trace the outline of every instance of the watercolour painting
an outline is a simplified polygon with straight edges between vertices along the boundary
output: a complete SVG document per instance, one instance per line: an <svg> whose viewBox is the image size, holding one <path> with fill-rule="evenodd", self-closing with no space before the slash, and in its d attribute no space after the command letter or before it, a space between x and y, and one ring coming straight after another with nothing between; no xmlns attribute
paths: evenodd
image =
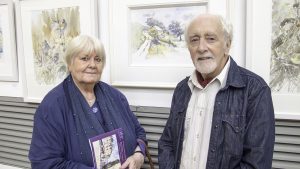
<svg viewBox="0 0 300 169"><path fill-rule="evenodd" d="M201 11L200 6L176 6L174 7L167 7L139 9L132 9L130 13L131 27L131 49L132 53L131 57L131 65L159 66L165 66L178 65L179 62L181 66L186 66L191 65L191 61L189 57L185 57L189 55L187 48L184 36L184 31L186 23L190 20Z"/></svg>
<svg viewBox="0 0 300 169"><path fill-rule="evenodd" d="M1 20L2 16L0 13L0 59L1 59L3 52L3 37L2 26L3 28Z"/></svg>
<svg viewBox="0 0 300 169"><path fill-rule="evenodd" d="M273 0L272 19L272 44L271 48L272 52L271 60L270 83L271 90L277 93L296 93L300 94L300 31L299 27L300 23L300 0Z"/></svg>
<svg viewBox="0 0 300 169"><path fill-rule="evenodd" d="M35 79L36 82L41 85L47 85L60 82L65 77L67 73L67 69L64 62L63 57L64 53L69 42L73 38L80 34L79 6L75 7L70 7L53 9L49 9L36 11L32 11L31 16L32 25L31 29L32 39L33 52Z"/></svg>
<svg viewBox="0 0 300 169"><path fill-rule="evenodd" d="M186 2L174 0L155 0L135 1L109 0L111 18L110 19L110 28L113 33L111 36L111 63L118 66L111 68L111 84L114 86L136 88L150 88L173 89L180 80L189 75L193 70L193 64L190 58L190 55L185 42L184 31L186 25L195 16L208 11L209 6L207 1L202 1L194 0ZM124 25L121 30L119 25Z"/></svg>
<svg viewBox="0 0 300 169"><path fill-rule="evenodd" d="M299 0L288 0L284 1L276 0L266 0L264 1L257 0L247 1L247 32L246 39L247 43L246 50L246 67L261 76L269 86L272 92L272 97L276 119L300 119L300 111L299 107L300 93L300 80L299 45L300 35L299 26L300 22L299 17Z"/></svg>
<svg viewBox="0 0 300 169"><path fill-rule="evenodd" d="M14 14L13 1L11 0L0 0L0 81L11 82L16 82L19 80L18 73L18 63L16 51L15 29L14 18Z"/></svg>
<svg viewBox="0 0 300 169"><path fill-rule="evenodd" d="M72 39L80 34L85 34L95 36L97 35L96 31L97 29L97 1L93 0L66 0L62 1L58 0L45 0L43 1L28 0L24 1L16 1L16 8L19 19L18 25L19 32L21 32L21 37L19 41L22 53L19 54L23 57L24 70L24 100L27 102L40 102L47 93L64 79L69 74L64 59L64 55L67 45Z"/></svg>

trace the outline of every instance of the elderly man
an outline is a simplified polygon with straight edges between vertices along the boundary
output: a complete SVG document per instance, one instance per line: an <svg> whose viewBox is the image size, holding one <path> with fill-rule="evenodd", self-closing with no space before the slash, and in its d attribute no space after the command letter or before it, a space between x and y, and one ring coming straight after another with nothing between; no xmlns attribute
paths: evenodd
<svg viewBox="0 0 300 169"><path fill-rule="evenodd" d="M274 112L270 89L263 79L257 75L237 65L235 61L229 56L229 52L232 40L232 26L225 21L221 16L209 14L202 14L193 19L187 27L185 34L188 47L195 69L191 76L184 79L177 86L174 92L172 102L170 115L158 144L159 148L159 157L158 155L160 169L228 169L236 169L240 168L247 169L271 169L274 144L275 131L274 118Z"/></svg>

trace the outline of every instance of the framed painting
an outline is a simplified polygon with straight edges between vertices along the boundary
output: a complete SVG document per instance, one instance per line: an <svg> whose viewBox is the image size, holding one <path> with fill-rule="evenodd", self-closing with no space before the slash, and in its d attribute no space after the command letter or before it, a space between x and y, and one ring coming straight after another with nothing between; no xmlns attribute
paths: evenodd
<svg viewBox="0 0 300 169"><path fill-rule="evenodd" d="M16 51L15 31L14 18L14 14L13 1L11 0L0 0L0 81L18 81L18 65Z"/></svg>
<svg viewBox="0 0 300 169"><path fill-rule="evenodd" d="M110 0L110 22L112 32L111 37L111 81L112 85L122 87L153 88L174 88L178 82L186 76L190 75L193 70L193 65L186 47L184 35L185 25L195 16L201 13L206 13L208 10L208 2L196 0L187 2L177 1L156 0L138 1L132 1Z"/></svg>
<svg viewBox="0 0 300 169"><path fill-rule="evenodd" d="M300 109L299 105L300 95L300 35L299 27L300 19L300 6L299 1L291 0L282 1L280 0L270 0L262 1L254 0L252 1L247 1L247 29L247 51L246 66L253 71L262 76L269 85L272 91L273 103L274 105L276 118L291 119L300 119Z"/></svg>
<svg viewBox="0 0 300 169"><path fill-rule="evenodd" d="M68 73L67 68L64 62L63 56L67 45L70 40L80 34L89 34L95 36L97 36L97 1L93 0L66 0L62 1L58 0L52 0L38 1L30 0L17 3L17 10L19 10L20 25L22 36L21 44L23 49L25 86L24 89L24 100L30 102L40 102L47 92L50 90L64 79Z"/></svg>

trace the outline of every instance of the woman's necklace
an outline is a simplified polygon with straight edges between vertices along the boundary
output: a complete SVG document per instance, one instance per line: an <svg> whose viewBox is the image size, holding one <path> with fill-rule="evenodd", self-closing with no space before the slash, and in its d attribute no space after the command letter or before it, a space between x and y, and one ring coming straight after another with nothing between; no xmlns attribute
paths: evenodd
<svg viewBox="0 0 300 169"><path fill-rule="evenodd" d="M91 98L93 99L86 99L89 105L92 106L94 104L95 100L95 98Z"/></svg>

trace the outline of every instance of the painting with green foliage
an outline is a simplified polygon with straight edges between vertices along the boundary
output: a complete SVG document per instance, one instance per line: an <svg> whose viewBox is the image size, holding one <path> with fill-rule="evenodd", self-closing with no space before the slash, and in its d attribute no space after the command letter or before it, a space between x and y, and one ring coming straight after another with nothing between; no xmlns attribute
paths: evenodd
<svg viewBox="0 0 300 169"><path fill-rule="evenodd" d="M300 93L300 4L299 0L273 0L272 19L272 50L271 63L270 82L270 86L273 91L280 93Z"/></svg>
<svg viewBox="0 0 300 169"><path fill-rule="evenodd" d="M43 85L43 84L47 85L56 83L62 80L66 76L67 72L67 68L64 62L63 57L66 47L69 42L73 37L77 36L80 32L79 7L66 7L64 8L60 8L45 10L36 11L32 11L31 15L32 21L31 25L32 41L33 49L34 65L35 79L38 84Z"/></svg>
<svg viewBox="0 0 300 169"><path fill-rule="evenodd" d="M195 16L200 13L206 12L206 8L203 6L187 6L179 7L167 7L149 8L135 9L130 11L130 16L131 24L130 28L131 34L131 47L130 45L131 57L130 63L134 65L153 65L157 66L164 65L175 65L175 64L184 66L191 65L191 63L185 41L184 34L185 25Z"/></svg>

